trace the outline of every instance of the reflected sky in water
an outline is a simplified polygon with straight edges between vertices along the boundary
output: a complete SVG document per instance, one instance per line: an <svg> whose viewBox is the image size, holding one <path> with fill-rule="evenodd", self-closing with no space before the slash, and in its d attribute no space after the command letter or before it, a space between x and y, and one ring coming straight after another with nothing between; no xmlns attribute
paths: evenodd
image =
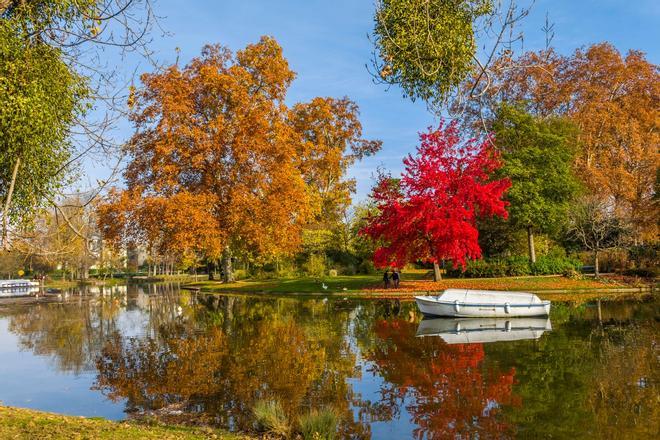
<svg viewBox="0 0 660 440"><path fill-rule="evenodd" d="M252 408L258 399L278 399L291 419L313 408L332 406L341 414L340 436L356 438L504 438L554 436L653 438L660 428L658 401L658 301L611 303L591 304L554 304L550 322L510 320L423 320L413 302L333 300L263 299L251 297L207 296L179 290L177 285L147 285L70 291L66 298L45 303L0 304L0 400L5 404L70 414L121 419L148 414L168 422L208 423L236 430L249 430L252 425Z"/></svg>

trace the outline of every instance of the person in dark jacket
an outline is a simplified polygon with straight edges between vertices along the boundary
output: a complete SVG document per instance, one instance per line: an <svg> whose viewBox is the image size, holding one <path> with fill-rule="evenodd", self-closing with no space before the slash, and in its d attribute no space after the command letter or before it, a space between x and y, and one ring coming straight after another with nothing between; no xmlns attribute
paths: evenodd
<svg viewBox="0 0 660 440"><path fill-rule="evenodd" d="M394 287L395 289L399 287L400 277L399 273L397 269L394 269L391 277L393 282Z"/></svg>
<svg viewBox="0 0 660 440"><path fill-rule="evenodd" d="M387 289L388 289L390 284L390 280L389 269L386 269L383 276L384 288Z"/></svg>

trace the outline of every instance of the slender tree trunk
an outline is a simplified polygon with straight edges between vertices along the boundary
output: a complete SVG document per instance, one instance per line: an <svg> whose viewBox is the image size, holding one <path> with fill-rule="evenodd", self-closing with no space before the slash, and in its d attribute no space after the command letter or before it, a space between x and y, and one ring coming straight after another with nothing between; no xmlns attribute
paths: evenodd
<svg viewBox="0 0 660 440"><path fill-rule="evenodd" d="M598 278L599 276L599 261L598 250L594 250L594 265L595 277Z"/></svg>
<svg viewBox="0 0 660 440"><path fill-rule="evenodd" d="M89 277L89 242L85 238L84 243L84 248L83 259L81 267L81 281L86 281Z"/></svg>
<svg viewBox="0 0 660 440"><path fill-rule="evenodd" d="M528 226L527 230L528 236L528 246L530 262L532 263L536 263L536 258L534 240L533 226Z"/></svg>
<svg viewBox="0 0 660 440"><path fill-rule="evenodd" d="M215 269L215 262L212 260L208 260L207 262L207 266L208 280L210 281L214 281Z"/></svg>
<svg viewBox="0 0 660 440"><path fill-rule="evenodd" d="M17 175L18 169L20 165L20 157L18 157L13 170L12 177L9 188L6 198L5 203L3 210L2 217L2 242L4 249L8 249L8 243L7 238L8 232L7 228L8 228L7 222L8 223L9 210L14 189Z"/></svg>
<svg viewBox="0 0 660 440"><path fill-rule="evenodd" d="M437 262L434 262L433 265L433 269L434 281L440 281L442 278L439 265Z"/></svg>
<svg viewBox="0 0 660 440"><path fill-rule="evenodd" d="M234 282L234 277L232 263L232 253L229 247L225 247L225 248L222 254L222 268L223 272L222 277L224 283L229 283Z"/></svg>

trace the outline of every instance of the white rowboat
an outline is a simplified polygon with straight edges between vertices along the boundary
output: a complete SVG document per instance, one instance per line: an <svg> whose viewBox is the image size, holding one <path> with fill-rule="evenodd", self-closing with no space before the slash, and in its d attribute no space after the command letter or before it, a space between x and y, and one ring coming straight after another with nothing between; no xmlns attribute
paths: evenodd
<svg viewBox="0 0 660 440"><path fill-rule="evenodd" d="M487 343L491 342L539 339L545 331L552 331L550 319L546 317L528 317L526 318L446 318L424 319L420 322L417 332L417 337L432 336L440 336L447 344Z"/></svg>
<svg viewBox="0 0 660 440"><path fill-rule="evenodd" d="M9 280L0 280L0 289L13 289L20 288L39 287L40 285L39 283L34 281L22 279L13 279Z"/></svg>
<svg viewBox="0 0 660 440"><path fill-rule="evenodd" d="M542 301L533 293L520 292L456 289L446 289L442 294L435 296L416 296L415 300L420 310L424 315L431 316L464 317L511 317L548 316L550 312L550 301Z"/></svg>

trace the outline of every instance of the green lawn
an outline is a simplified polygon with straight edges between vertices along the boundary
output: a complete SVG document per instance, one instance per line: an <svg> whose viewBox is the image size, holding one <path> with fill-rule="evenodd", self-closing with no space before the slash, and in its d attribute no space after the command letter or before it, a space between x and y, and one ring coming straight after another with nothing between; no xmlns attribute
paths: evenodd
<svg viewBox="0 0 660 440"><path fill-rule="evenodd" d="M381 279L381 275L356 275L350 276L325 277L322 280L310 277L286 278L281 278L269 280L247 280L226 284L216 281L209 281L190 283L189 285L201 288L205 291L224 292L259 293L326 293L336 293L345 291L350 292L355 292L371 286L377 285ZM324 283L327 289L323 288Z"/></svg>
<svg viewBox="0 0 660 440"><path fill-rule="evenodd" d="M19 408L0 406L0 438L5 439L112 439L120 440L129 439L179 439L183 440L196 439L221 439L234 440L250 438L245 436L229 434L223 431L206 428L199 428L177 427L158 425L150 426L124 422L114 422L103 419L66 416Z"/></svg>
<svg viewBox="0 0 660 440"><path fill-rule="evenodd" d="M450 288L530 291L534 292L553 291L579 291L617 289L631 287L615 281L598 280L588 277L581 279L571 279L560 276L537 276L490 278L446 278L437 283L429 280L427 270L403 271L400 289L383 290L381 274L328 277L317 279L308 277L286 278L267 280L246 280L228 284L224 284L218 281L204 281L188 284L188 286L195 287L207 292L273 294L314 294L360 296L379 296L383 294L407 296L415 292L438 291Z"/></svg>

